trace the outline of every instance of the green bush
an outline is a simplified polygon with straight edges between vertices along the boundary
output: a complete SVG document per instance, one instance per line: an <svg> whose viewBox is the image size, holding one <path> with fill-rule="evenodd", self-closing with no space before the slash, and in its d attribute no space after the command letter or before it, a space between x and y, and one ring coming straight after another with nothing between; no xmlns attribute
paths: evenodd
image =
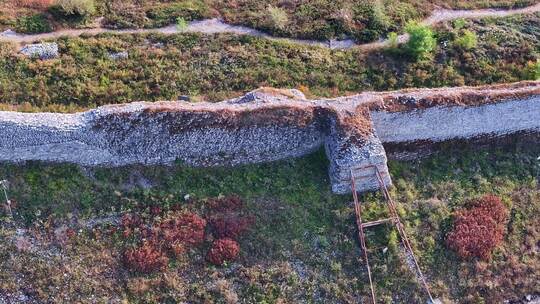
<svg viewBox="0 0 540 304"><path fill-rule="evenodd" d="M34 34L35 33L41 33L48 32L52 31L52 27L46 17L42 14L38 14L30 16L18 18L16 22L15 29L17 32Z"/></svg>
<svg viewBox="0 0 540 304"><path fill-rule="evenodd" d="M176 20L176 26L177 30L181 32L185 31L188 27L188 23L184 18L180 17L179 16Z"/></svg>
<svg viewBox="0 0 540 304"><path fill-rule="evenodd" d="M466 50L470 50L476 48L478 43L477 40L477 35L473 32L469 30L463 30L462 34L455 39L454 41L454 45L459 48Z"/></svg>
<svg viewBox="0 0 540 304"><path fill-rule="evenodd" d="M391 24L390 18L386 15L384 6L383 6L382 2L377 0L378 1L363 1L356 6L355 11L355 19L361 23L366 25L364 30L360 31L358 38L361 41L371 41L375 40L385 33L389 28Z"/></svg>
<svg viewBox="0 0 540 304"><path fill-rule="evenodd" d="M525 68L524 78L526 79L533 80L540 80L540 59L535 60L537 61L533 61L529 62Z"/></svg>
<svg viewBox="0 0 540 304"><path fill-rule="evenodd" d="M289 21L288 18L287 12L281 8L273 6L269 5L271 6L268 6L267 10L270 26L277 29L284 30L287 25Z"/></svg>
<svg viewBox="0 0 540 304"><path fill-rule="evenodd" d="M466 20L462 18L460 18L453 21L453 27L457 30L463 29L464 28L466 24Z"/></svg>
<svg viewBox="0 0 540 304"><path fill-rule="evenodd" d="M398 38L398 34L394 32L390 32L388 36L388 44L391 49L395 49L398 47L399 43Z"/></svg>
<svg viewBox="0 0 540 304"><path fill-rule="evenodd" d="M410 36L409 40L406 45L406 50L408 54L412 57L416 59L425 59L431 56L434 51L436 47L436 41L435 36L433 32L429 26L423 25L416 22L409 22L406 27L406 31Z"/></svg>
<svg viewBox="0 0 540 304"><path fill-rule="evenodd" d="M66 15L81 15L81 16L94 14L96 10L94 0L57 0L57 4L62 10Z"/></svg>
<svg viewBox="0 0 540 304"><path fill-rule="evenodd" d="M146 11L146 17L148 17L148 24L145 24L145 27L159 27L169 25L178 21L178 18L182 18L186 21L189 21L208 17L208 8L204 2L196 0L198 1L182 1L179 3L170 3L155 5L150 9Z"/></svg>

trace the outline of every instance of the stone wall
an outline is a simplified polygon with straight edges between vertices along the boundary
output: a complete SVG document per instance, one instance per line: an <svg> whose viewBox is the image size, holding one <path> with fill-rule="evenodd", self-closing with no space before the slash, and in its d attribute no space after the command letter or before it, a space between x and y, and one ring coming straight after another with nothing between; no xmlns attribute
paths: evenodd
<svg viewBox="0 0 540 304"><path fill-rule="evenodd" d="M442 106L398 112L375 111L371 113L374 126L380 139L388 150L390 157L398 159L409 159L428 154L441 147L440 143L451 142L462 145L467 142L472 143L484 144L488 142L499 143L506 141L511 137L517 137L529 139L537 137L532 135L540 133L540 94L527 97L519 98L512 98L495 103L473 106L462 106L454 105Z"/></svg>
<svg viewBox="0 0 540 304"><path fill-rule="evenodd" d="M298 157L312 152L324 146L330 162L329 173L333 191L337 193L350 193L351 168L356 178L358 192L378 189L379 185L373 167L379 168L385 184L391 185L384 145L392 145L395 151L401 145L411 147L416 143L439 142L480 137L506 136L517 133L538 133L540 126L540 82L527 82L502 87L462 88L431 90L412 90L384 93L364 93L359 95L328 100L306 100L304 96L293 90L260 89L239 98L217 103L187 103L181 102L135 103L101 107L84 113L64 114L0 112L0 161L17 162L32 160L75 163L85 166L120 166L132 164L169 164L176 161L192 166L232 166Z"/></svg>

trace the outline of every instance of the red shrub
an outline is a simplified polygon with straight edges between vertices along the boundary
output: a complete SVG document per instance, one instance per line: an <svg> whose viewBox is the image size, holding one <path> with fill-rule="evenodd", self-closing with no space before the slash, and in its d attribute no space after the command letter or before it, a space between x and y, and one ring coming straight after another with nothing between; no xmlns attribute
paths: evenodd
<svg viewBox="0 0 540 304"><path fill-rule="evenodd" d="M121 224L124 229L128 228L132 229L140 226L143 222L140 216L131 213L127 213L122 216Z"/></svg>
<svg viewBox="0 0 540 304"><path fill-rule="evenodd" d="M206 224L206 220L193 213L188 212L186 213L177 213L161 222L157 228L160 239L170 244L179 243L191 246L201 244L204 240L204 235Z"/></svg>
<svg viewBox="0 0 540 304"><path fill-rule="evenodd" d="M227 217L217 217L211 220L210 225L211 223L213 233L216 238L227 238L236 239L244 232L248 229L252 222L250 218L235 216L231 216Z"/></svg>
<svg viewBox="0 0 540 304"><path fill-rule="evenodd" d="M215 198L208 200L208 206L211 211L218 212L227 212L236 211L241 210L244 204L241 198L235 195L231 195L223 198Z"/></svg>
<svg viewBox="0 0 540 304"><path fill-rule="evenodd" d="M218 265L222 265L226 261L231 261L237 258L240 250L238 243L231 239L225 238L223 239L219 239L213 242L212 246L207 255L207 260L213 264Z"/></svg>
<svg viewBox="0 0 540 304"><path fill-rule="evenodd" d="M144 273L150 273L155 271L162 270L166 267L168 263L168 259L159 248L150 243L144 243L143 245L137 248L131 249L126 250L124 254L124 261L126 265L133 271Z"/></svg>
<svg viewBox="0 0 540 304"><path fill-rule="evenodd" d="M447 236L447 245L454 250L463 258L478 257L482 259L489 259L491 255L492 250L502 243L507 219L508 219L508 211L499 198L492 195L487 195L471 203L469 209L463 209L456 212L454 222L454 226Z"/></svg>
<svg viewBox="0 0 540 304"><path fill-rule="evenodd" d="M162 208L158 206L151 206L150 208L149 206L150 214L154 216L155 216L159 215L162 211Z"/></svg>

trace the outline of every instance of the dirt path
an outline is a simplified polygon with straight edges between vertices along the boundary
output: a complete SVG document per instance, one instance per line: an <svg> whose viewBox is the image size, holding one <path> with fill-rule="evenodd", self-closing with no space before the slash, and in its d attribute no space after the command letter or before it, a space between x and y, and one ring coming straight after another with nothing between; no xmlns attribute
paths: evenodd
<svg viewBox="0 0 540 304"><path fill-rule="evenodd" d="M306 45L325 47L333 49L346 49L356 47L366 50L370 50L382 48L388 46L388 40L382 40L375 42L362 44L358 44L349 39L345 40L318 41L314 40L306 40L274 37L262 32L248 27L232 25L227 24L218 19L206 19L208 20L195 21L191 22L186 29L180 30L174 25L161 28L151 29L136 29L118 30L102 28L78 29L67 29L49 33L30 35L18 34L8 31L0 34L0 41L9 41L17 43L21 45L47 39L52 39L65 36L96 35L102 33L129 34L150 33L155 33L172 34L184 32L203 33L207 34L222 33L231 33L241 35L249 35L257 37L262 37L271 40ZM442 22L461 18L474 19L490 17L502 17L519 14L540 12L540 3L531 6L518 9L499 10L495 9L463 10L457 10L439 9L432 12L431 16L422 21L423 24L432 25ZM398 42L402 43L408 41L408 36L404 34L398 37Z"/></svg>

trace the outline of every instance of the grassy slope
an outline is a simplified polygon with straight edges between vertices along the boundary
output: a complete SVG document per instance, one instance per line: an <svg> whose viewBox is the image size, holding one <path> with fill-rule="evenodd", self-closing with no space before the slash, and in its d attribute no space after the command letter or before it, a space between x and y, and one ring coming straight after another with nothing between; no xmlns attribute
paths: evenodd
<svg viewBox="0 0 540 304"><path fill-rule="evenodd" d="M55 28L88 26L92 19L98 16L104 16L105 26L116 28L158 27L175 23L178 17L188 20L216 17L222 17L229 23L241 24L264 30L270 33L282 36L317 39L321 40L331 38L349 36L361 41L370 41L385 35L388 31L399 31L408 20L425 18L436 7L469 9L490 7L503 8L519 7L533 4L535 0L501 0L491 1L477 0L473 1L455 0L451 1L401 0L363 0L359 1L345 0L311 0L298 2L273 0L269 1L247 0L226 1L220 0L193 0L171 1L149 0L142 1L128 0L96 0L96 12L94 16L65 18L56 7L47 9L47 5L55 2L51 0L24 0L28 5L21 5L15 0L8 0L0 4L0 29L10 27L20 32L31 32L50 31ZM283 21L276 22L276 17L272 17L269 7L276 7L281 12Z"/></svg>
<svg viewBox="0 0 540 304"><path fill-rule="evenodd" d="M380 51L367 54L357 50L337 51L278 43L252 37L187 35L164 36L103 36L88 38L67 38L58 40L62 55L59 59L43 61L13 55L9 48L0 49L0 101L6 104L18 105L26 103L20 110L37 110L68 111L105 104L141 100L174 100L180 95L192 95L199 99L221 100L262 86L297 87L319 96L333 96L366 90L385 90L409 87L430 87L468 85L515 81L531 78L530 65L535 62L540 48L540 14L511 18L466 22L464 26L478 34L478 47L468 51L452 45L460 31L447 24L438 29L439 44L433 59L416 63L403 55ZM117 61L109 60L106 53L128 49L130 59Z"/></svg>
<svg viewBox="0 0 540 304"><path fill-rule="evenodd" d="M246 302L278 303L299 301L342 303L356 302L368 294L367 278L357 259L359 254L350 197L331 195L326 173L327 163L322 151L301 159L229 169L192 169L179 166L146 168L98 169L83 172L75 166L31 164L24 166L0 165L0 176L12 182L10 193L19 203L19 220L34 224L42 240L41 253L18 252L7 238L15 232L9 228L1 230L0 241L0 290L12 292L22 284L29 293L40 299L76 301L87 301L90 293L101 299L126 297L145 302L163 302L176 297L198 302L205 300L222 302L235 295ZM540 265L534 253L540 240L540 233L535 224L540 220L540 192L536 184L538 147L516 145L504 149L493 148L476 151L463 147L459 151L451 150L417 162L390 162L390 169L396 185L392 190L422 265L439 297L461 303L493 303L540 291L537 285ZM147 204L176 204L188 193L197 199L236 192L248 201L248 209L258 218L254 230L241 242L243 253L239 262L222 268L207 267L200 251L192 253L189 259L176 261L171 269L160 275L139 277L127 274L119 262L118 241L97 230L79 234L72 245L60 250L45 236L51 224L67 215L87 217L101 216ZM451 223L451 213L475 196L493 192L500 195L511 209L511 218L503 247L497 250L491 262L461 261L444 247L444 235ZM379 297L384 301L420 303L423 295L398 257L395 237L388 228L378 228L368 234L374 273ZM378 195L369 194L362 197L365 202L365 219L374 219L385 214ZM155 183L154 188L144 190L137 184ZM390 247L389 253L382 254L383 247ZM16 265L33 265L23 269ZM36 219L48 219L45 223Z"/></svg>

